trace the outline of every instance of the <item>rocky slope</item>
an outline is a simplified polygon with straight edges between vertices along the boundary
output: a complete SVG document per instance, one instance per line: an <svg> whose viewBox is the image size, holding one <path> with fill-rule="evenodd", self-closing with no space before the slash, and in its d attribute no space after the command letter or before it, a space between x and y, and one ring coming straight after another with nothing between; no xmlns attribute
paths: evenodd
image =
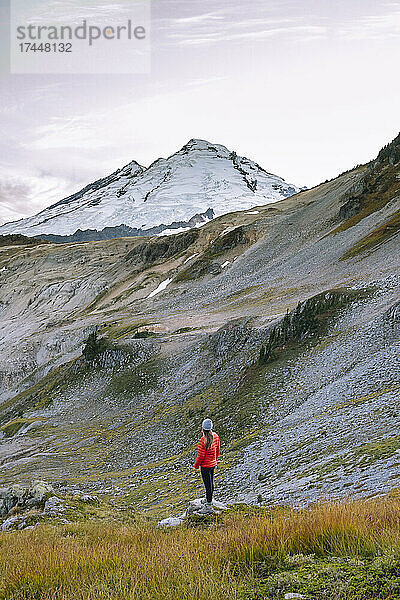
<svg viewBox="0 0 400 600"><path fill-rule="evenodd" d="M176 513L201 491L200 478L193 465L201 421L210 415L221 438L221 456L216 476L216 499L227 501L304 503L322 496L380 494L400 485L400 419L397 407L400 395L399 342L399 143L398 138L372 162L348 172L331 181L271 205L223 215L198 228L169 237L127 238L79 244L0 247L1 388L0 397L2 484L17 481L28 484L39 477L51 482L60 494L80 489L166 517Z"/></svg>
<svg viewBox="0 0 400 600"><path fill-rule="evenodd" d="M0 226L0 234L21 233L32 237L45 234L52 241L62 242L107 239L124 236L152 235L179 231L202 224L214 217L236 210L250 209L256 205L279 200L297 192L298 188L267 172L251 160L238 156L223 146L200 140L192 139L179 151L166 159L159 158L146 169L134 161L105 178L89 185L77 193L56 203L34 216Z"/></svg>

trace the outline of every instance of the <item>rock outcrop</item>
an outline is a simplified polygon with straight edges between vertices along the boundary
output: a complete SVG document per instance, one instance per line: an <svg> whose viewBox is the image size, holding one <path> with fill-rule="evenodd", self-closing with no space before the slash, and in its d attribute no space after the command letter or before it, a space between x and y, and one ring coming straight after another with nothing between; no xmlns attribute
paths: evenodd
<svg viewBox="0 0 400 600"><path fill-rule="evenodd" d="M205 502L205 498L199 498L201 499L190 500L187 508L179 517L169 517L158 522L158 527L166 527L177 526L183 523L191 516L196 516L200 517L212 515L218 515L222 511L228 509L227 505L216 500L212 500L212 506L210 509Z"/></svg>
<svg viewBox="0 0 400 600"><path fill-rule="evenodd" d="M42 504L49 498L55 494L52 486L46 482L41 480L35 480L31 487L25 487L18 484L13 484L7 488L0 489L0 517L7 517L14 508L28 509Z"/></svg>

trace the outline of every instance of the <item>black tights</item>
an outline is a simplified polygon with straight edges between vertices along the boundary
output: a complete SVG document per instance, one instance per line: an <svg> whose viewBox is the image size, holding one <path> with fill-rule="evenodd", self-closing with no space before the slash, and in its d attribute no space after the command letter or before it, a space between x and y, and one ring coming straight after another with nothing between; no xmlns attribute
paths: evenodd
<svg viewBox="0 0 400 600"><path fill-rule="evenodd" d="M207 467L201 467L201 473L205 487L206 491L206 499L208 503L212 502L212 497L214 489L214 467L205 468Z"/></svg>

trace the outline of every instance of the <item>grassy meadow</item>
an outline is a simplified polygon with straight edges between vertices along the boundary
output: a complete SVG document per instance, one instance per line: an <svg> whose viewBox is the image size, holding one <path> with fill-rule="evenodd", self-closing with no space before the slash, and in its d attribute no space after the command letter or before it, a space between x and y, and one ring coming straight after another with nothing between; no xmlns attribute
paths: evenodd
<svg viewBox="0 0 400 600"><path fill-rule="evenodd" d="M249 507L238 505L220 515L193 519L178 528L158 529L155 521L138 516L133 523L90 521L55 526L41 524L30 530L3 533L0 537L0 598L10 600L90 600L253 600L257 598L283 598L285 593L301 593L306 598L347 599L400 599L400 496L393 495L386 498L318 504L302 509Z"/></svg>

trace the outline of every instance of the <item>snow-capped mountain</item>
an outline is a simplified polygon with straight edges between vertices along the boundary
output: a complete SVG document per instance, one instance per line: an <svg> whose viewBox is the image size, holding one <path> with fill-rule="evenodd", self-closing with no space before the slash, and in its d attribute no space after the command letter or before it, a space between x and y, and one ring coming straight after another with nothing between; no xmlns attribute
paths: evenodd
<svg viewBox="0 0 400 600"><path fill-rule="evenodd" d="M146 168L133 161L110 175L87 186L77 193L58 202L34 216L0 226L0 234L19 233L30 236L45 234L54 234L58 236L69 236L79 230L98 230L127 226L142 234L154 234L166 229L175 230L201 224L210 218L234 211L250 209L255 206L275 202L298 192L299 188L285 182L282 178L267 172L256 163L229 150L224 146L193 138L180 150L168 158L159 158Z"/></svg>

